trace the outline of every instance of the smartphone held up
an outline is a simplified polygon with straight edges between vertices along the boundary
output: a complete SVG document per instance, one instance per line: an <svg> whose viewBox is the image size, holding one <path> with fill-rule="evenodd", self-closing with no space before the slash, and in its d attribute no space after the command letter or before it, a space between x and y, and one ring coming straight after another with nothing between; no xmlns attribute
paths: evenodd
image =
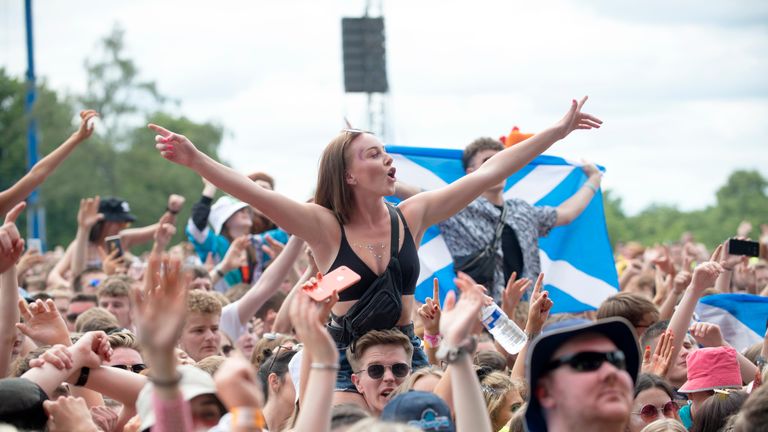
<svg viewBox="0 0 768 432"><path fill-rule="evenodd" d="M348 288L361 280L361 276L345 266L341 266L325 275L319 275L315 284L306 283L302 289L313 299L318 302L324 302L332 296L334 291L338 293Z"/></svg>

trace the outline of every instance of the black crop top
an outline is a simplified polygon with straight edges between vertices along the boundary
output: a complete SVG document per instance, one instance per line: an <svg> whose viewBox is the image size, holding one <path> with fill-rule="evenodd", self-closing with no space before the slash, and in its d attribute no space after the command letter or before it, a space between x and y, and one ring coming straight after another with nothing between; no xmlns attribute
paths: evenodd
<svg viewBox="0 0 768 432"><path fill-rule="evenodd" d="M356 284L339 293L339 301L359 300L365 291L379 276L375 273L362 261L349 244L342 225L340 246L337 256L330 268L329 272L343 265L348 267L361 276L361 280ZM399 209L395 207L398 215L404 226L404 242L397 255L402 269L402 280L398 282L403 295L413 295L414 293L420 270L419 260L416 247L408 226ZM399 230L399 225L392 228ZM389 245L394 248L399 245Z"/></svg>

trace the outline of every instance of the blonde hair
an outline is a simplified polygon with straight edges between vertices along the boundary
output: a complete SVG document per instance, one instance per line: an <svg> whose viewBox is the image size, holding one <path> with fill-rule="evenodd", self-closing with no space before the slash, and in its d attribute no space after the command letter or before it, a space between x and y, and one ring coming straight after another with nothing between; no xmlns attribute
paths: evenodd
<svg viewBox="0 0 768 432"><path fill-rule="evenodd" d="M640 432L688 432L684 425L679 421L675 419L666 418L662 418L646 425Z"/></svg>
<svg viewBox="0 0 768 432"><path fill-rule="evenodd" d="M205 314L221 315L222 305L216 296L211 293L200 290L193 290L188 292L187 309L187 313L193 313L195 312Z"/></svg>
<svg viewBox="0 0 768 432"><path fill-rule="evenodd" d="M123 348L132 349L138 352L141 352L140 347L136 335L135 335L129 331L125 330L119 332L113 333L108 336L108 340L111 347L114 350L118 348Z"/></svg>
<svg viewBox="0 0 768 432"><path fill-rule="evenodd" d="M434 376L440 378L444 376L444 371L435 366L429 366L416 370L411 374L394 390L390 396L390 400L400 394L409 392L419 380L427 376Z"/></svg>
<svg viewBox="0 0 768 432"><path fill-rule="evenodd" d="M120 328L117 318L110 312L106 309L99 307L92 307L80 314L75 321L75 331L79 333L83 333L96 330L107 331L113 329Z"/></svg>
<svg viewBox="0 0 768 432"><path fill-rule="evenodd" d="M481 378L480 382L484 400L493 426L493 430L499 430L505 425L500 422L500 414L506 408L504 405L508 394L512 391L517 391L520 395L522 399L525 399L524 390L524 385L519 381L514 380L504 373L497 371L489 373Z"/></svg>
<svg viewBox="0 0 768 432"><path fill-rule="evenodd" d="M196 367L204 371L210 375L213 376L217 371L221 365L226 359L222 356L214 355L205 358L195 364Z"/></svg>
<svg viewBox="0 0 768 432"><path fill-rule="evenodd" d="M253 349L250 360L252 365L257 369L260 367L263 362L275 352L277 347L282 345L287 342L291 342L295 345L299 343L297 339L290 335L281 335L273 339L268 339L263 337L256 342Z"/></svg>

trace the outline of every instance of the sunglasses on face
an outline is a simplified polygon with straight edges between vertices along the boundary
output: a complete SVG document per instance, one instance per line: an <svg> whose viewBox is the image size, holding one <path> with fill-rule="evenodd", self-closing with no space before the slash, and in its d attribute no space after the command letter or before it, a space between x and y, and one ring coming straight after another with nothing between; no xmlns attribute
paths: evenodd
<svg viewBox="0 0 768 432"><path fill-rule="evenodd" d="M622 370L626 370L626 359L623 352L618 350L610 352L582 352L564 356L554 360L549 364L546 370L551 371L565 365L569 366L577 372L588 372L595 371L600 368L603 362L608 362L618 369Z"/></svg>
<svg viewBox="0 0 768 432"><path fill-rule="evenodd" d="M141 364L129 365L124 365L120 364L110 366L112 367L124 370L128 370L133 372L135 373L139 373L146 369L147 369L147 365L139 363Z"/></svg>
<svg viewBox="0 0 768 432"><path fill-rule="evenodd" d="M650 404L643 406L639 412L633 412L632 414L640 415L643 420L648 423L658 418L659 414L662 413L664 417L673 417L678 410L678 404L674 401L670 400L670 401L666 403L660 408L654 405Z"/></svg>
<svg viewBox="0 0 768 432"><path fill-rule="evenodd" d="M390 366L386 366L378 364L369 365L366 369L355 372L359 374L364 372L367 373L370 378L375 379L381 379L384 375L386 369L390 369L393 375L397 378L404 378L410 373L411 369L409 365L405 363L396 363Z"/></svg>
<svg viewBox="0 0 768 432"><path fill-rule="evenodd" d="M79 315L79 313L68 313L66 316L66 318L69 322L74 323L78 317Z"/></svg>

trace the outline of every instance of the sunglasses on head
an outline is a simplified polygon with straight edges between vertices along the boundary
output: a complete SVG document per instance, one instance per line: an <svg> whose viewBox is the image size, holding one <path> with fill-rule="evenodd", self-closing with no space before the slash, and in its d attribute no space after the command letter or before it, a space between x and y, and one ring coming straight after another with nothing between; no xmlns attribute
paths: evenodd
<svg viewBox="0 0 768 432"><path fill-rule="evenodd" d="M662 413L666 417L673 417L679 408L678 404L674 401L671 400L660 407L650 404L643 406L639 412L633 412L632 414L640 415L642 419L646 422L650 422L658 418L659 414Z"/></svg>
<svg viewBox="0 0 768 432"><path fill-rule="evenodd" d="M622 370L626 370L626 357L622 351L617 350L609 352L581 352L564 356L550 362L546 370L551 371L565 365L569 366L576 371L581 372L586 372L595 371L600 368L603 362L608 362L618 369Z"/></svg>
<svg viewBox="0 0 768 432"><path fill-rule="evenodd" d="M393 375L397 378L404 378L410 373L411 369L409 365L405 363L396 363L390 366L386 366L379 364L373 364L369 365L366 369L355 372L358 373L367 373L370 378L375 379L381 379L384 375L386 369L390 369Z"/></svg>
<svg viewBox="0 0 768 432"><path fill-rule="evenodd" d="M128 370L133 372L135 373L139 373L148 368L145 364L139 363L140 364L130 365L131 366L122 364L114 365L110 366L112 367L124 370Z"/></svg>
<svg viewBox="0 0 768 432"><path fill-rule="evenodd" d="M274 366L275 362L280 356L281 351L290 352L297 352L301 350L304 344L296 344L291 346L286 346L282 345L278 346L271 356L271 360L269 366L267 370L267 377L271 373Z"/></svg>
<svg viewBox="0 0 768 432"><path fill-rule="evenodd" d="M376 134L372 132L365 130L353 128L345 128L340 131L342 132L353 133L357 133L374 135Z"/></svg>

